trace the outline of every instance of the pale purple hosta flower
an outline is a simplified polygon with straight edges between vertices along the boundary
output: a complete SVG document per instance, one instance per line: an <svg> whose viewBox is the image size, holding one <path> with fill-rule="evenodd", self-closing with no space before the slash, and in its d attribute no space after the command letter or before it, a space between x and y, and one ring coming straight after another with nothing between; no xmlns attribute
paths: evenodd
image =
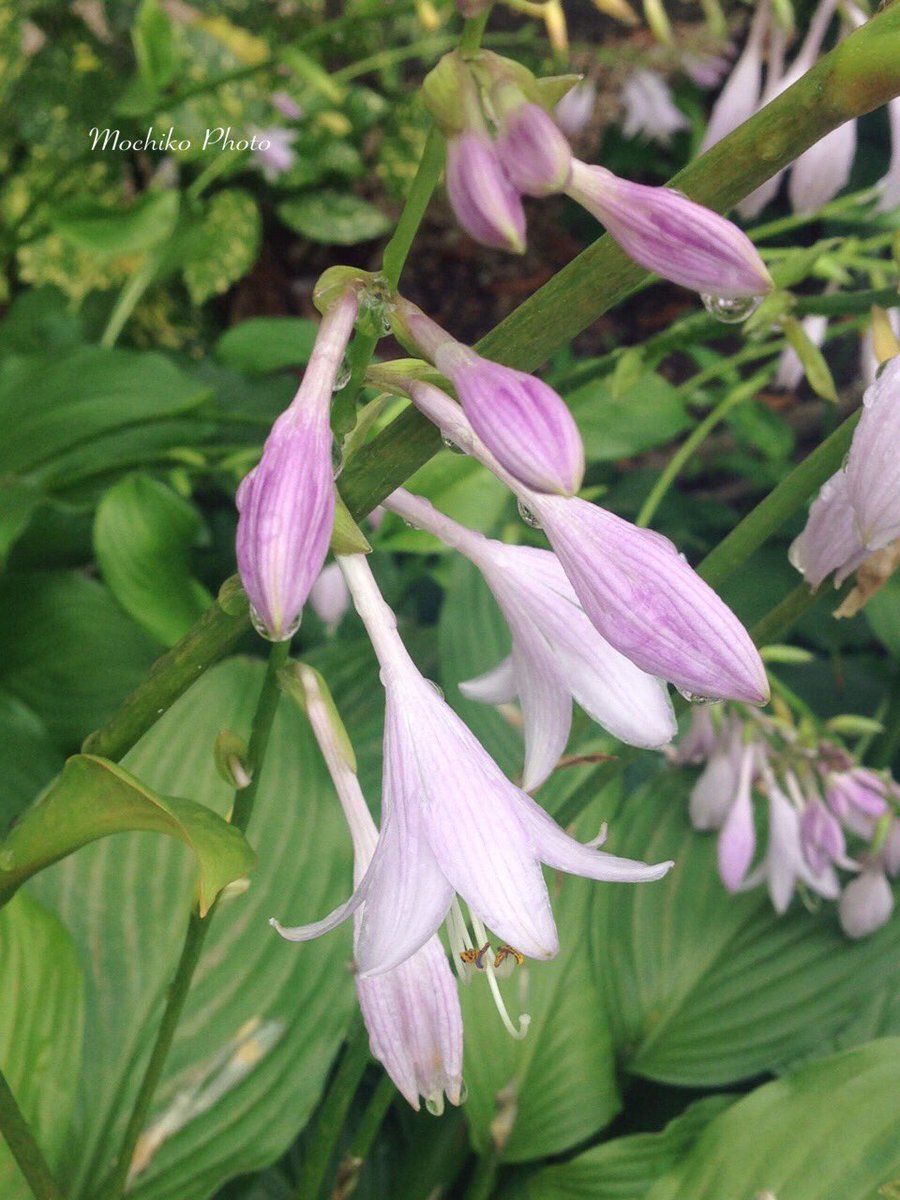
<svg viewBox="0 0 900 1200"><path fill-rule="evenodd" d="M667 679L693 697L738 699L761 705L769 698L765 668L754 645L738 619L709 586L703 582L665 536L635 526L605 510L576 497L544 496L523 486L502 467L475 434L460 408L438 389L424 382L410 382L405 386L417 406L455 442L470 453L512 489L543 528L591 623L609 643L648 674Z"/></svg>
<svg viewBox="0 0 900 1200"><path fill-rule="evenodd" d="M450 138L447 145L446 185L451 206L460 225L477 241L489 247L523 253L525 248L526 220L519 193L510 180L500 159L496 146L486 131L468 130Z"/></svg>
<svg viewBox="0 0 900 1200"><path fill-rule="evenodd" d="M848 937L859 939L870 935L889 920L894 904L892 890L883 870L876 867L869 867L846 886L840 900L838 911L841 927Z"/></svg>
<svg viewBox="0 0 900 1200"><path fill-rule="evenodd" d="M518 696L522 706L526 747L523 787L527 792L539 786L554 769L568 742L573 698L596 721L623 742L644 747L659 747L671 740L677 727L664 683L640 670L601 637L586 617L563 570L551 552L526 546L506 545L468 529L436 512L429 502L399 490L385 504L416 527L429 531L466 556L482 573L508 623L513 639L512 654L487 674L459 686L468 698L497 705Z"/></svg>
<svg viewBox="0 0 900 1200"><path fill-rule="evenodd" d="M846 848L843 831L838 821L818 797L811 797L804 808L800 821L800 839L806 861L816 874L822 874L828 864L845 860Z"/></svg>
<svg viewBox="0 0 900 1200"><path fill-rule="evenodd" d="M745 879L753 857L756 843L753 812L752 793L757 747L752 742L741 746L737 760L737 776L731 806L721 828L717 845L717 853L719 873L725 887L732 892L737 891Z"/></svg>
<svg viewBox="0 0 900 1200"><path fill-rule="evenodd" d="M711 707L707 705L692 706L690 713L690 725L687 733L679 742L669 759L679 765L692 765L706 760L715 753L720 743L720 734L713 721Z"/></svg>
<svg viewBox="0 0 900 1200"><path fill-rule="evenodd" d="M622 89L621 99L624 110L624 117L621 128L624 136L630 138L641 136L667 145L674 133L689 127L689 121L673 101L671 91L663 77L657 72L649 70L636 70L629 75Z"/></svg>
<svg viewBox="0 0 900 1200"><path fill-rule="evenodd" d="M745 878L740 890L747 890L766 880L773 907L780 916L787 910L798 880L826 899L836 899L840 894L840 883L831 862L825 862L821 870L816 870L807 860L802 846L800 813L778 784L770 770L764 764L763 772L769 803L769 825L767 851L763 862ZM786 781L794 792L796 781L789 775Z"/></svg>
<svg viewBox="0 0 900 1200"><path fill-rule="evenodd" d="M254 611L257 628L273 641L287 640L296 629L308 594L322 567L329 545L334 518L335 502L331 453L330 404L335 380L356 319L359 298L350 289L336 300L323 318L300 388L288 409L276 420L266 441L259 464L243 479L236 496L239 513L236 543L237 562L241 580Z"/></svg>
<svg viewBox="0 0 900 1200"><path fill-rule="evenodd" d="M755 12L745 47L735 64L727 82L713 107L707 129L700 148L703 153L753 115L758 106L762 84L763 45L770 18L770 0L762 0Z"/></svg>
<svg viewBox="0 0 900 1200"><path fill-rule="evenodd" d="M504 170L515 188L520 192L530 196L541 197L562 191L570 178L572 166L572 153L565 135L545 110L536 104L525 102L510 106L502 115L495 146Z"/></svg>
<svg viewBox="0 0 900 1200"><path fill-rule="evenodd" d="M266 180L272 182L292 168L296 160L296 153L291 146L298 135L295 130L277 126L262 129L253 127L249 130L259 144L251 153L254 164L261 169Z"/></svg>
<svg viewBox="0 0 900 1200"><path fill-rule="evenodd" d="M877 821L888 812L887 796L890 786L883 777L868 768L855 767L848 770L828 773L825 780L825 790L826 800L831 810L847 829L863 838L869 838L873 835Z"/></svg>
<svg viewBox="0 0 900 1200"><path fill-rule="evenodd" d="M900 872L900 821L897 817L893 817L882 849L882 857L886 871L892 877L896 877ZM893 783L893 793L895 797L900 798L896 783Z"/></svg>
<svg viewBox="0 0 900 1200"><path fill-rule="evenodd" d="M648 270L701 293L726 299L759 297L774 286L761 257L746 235L728 220L670 188L643 185L620 179L604 168L573 160L572 181L565 191L597 218L630 257Z"/></svg>
<svg viewBox="0 0 900 1200"><path fill-rule="evenodd" d="M412 303L400 299L392 313L396 330L404 332L453 384L469 422L497 459L515 478L538 490L572 494L580 488L585 468L584 450L577 424L566 404L552 388L533 376L488 360L455 340Z"/></svg>
<svg viewBox="0 0 900 1200"><path fill-rule="evenodd" d="M845 469L848 497L853 510L860 541L867 551L875 552L900 537L900 354L887 361L873 384L865 393L861 418L853 437Z"/></svg>
<svg viewBox="0 0 900 1200"><path fill-rule="evenodd" d="M796 213L808 213L817 211L843 189L849 180L856 151L856 120L851 120L843 123L810 147L792 163L788 189L788 196L792 210Z"/></svg>
<svg viewBox="0 0 900 1200"><path fill-rule="evenodd" d="M337 629L349 605L350 597L339 563L333 562L323 568L310 591L309 602L315 613L324 624L328 633L333 634Z"/></svg>
<svg viewBox="0 0 900 1200"><path fill-rule="evenodd" d="M777 369L773 383L775 387L794 391L805 376L805 371L799 357L793 347L787 345L779 358ZM819 348L823 344L829 319L825 316L813 314L803 318L801 323L804 331L812 344Z"/></svg>
<svg viewBox="0 0 900 1200"><path fill-rule="evenodd" d="M575 137L584 131L591 119L596 106L597 94L596 85L590 80L582 80L569 90L556 105L554 111L557 123L562 131L569 137Z"/></svg>
<svg viewBox="0 0 900 1200"><path fill-rule="evenodd" d="M806 527L789 548L789 561L803 574L810 587L816 587L834 570L836 587L870 555L900 537L900 455L896 452L900 438L900 355L888 360L875 382L865 393L861 418L853 436L846 466L826 481L810 509Z"/></svg>
<svg viewBox="0 0 900 1200"><path fill-rule="evenodd" d="M525 793L511 783L458 716L417 669L398 635L395 617L383 601L363 555L341 559L354 602L374 645L386 694L382 832L370 867L348 902L314 925L278 930L289 940L307 940L333 928L364 903L356 959L362 976L376 976L406 960L435 933L458 892L474 915L507 944L534 959L551 959L558 951L557 933L540 864L598 880L636 882L661 878L672 863L651 866L607 854L573 840Z"/></svg>
<svg viewBox="0 0 900 1200"><path fill-rule="evenodd" d="M817 588L830 573L835 572L835 586L839 586L868 556L866 549L861 545L849 499L846 474L842 469L825 482L810 509L805 528L791 544L788 553L789 562L803 575L806 582L813 589Z"/></svg>
<svg viewBox="0 0 900 1200"><path fill-rule="evenodd" d="M692 789L689 802L689 815L693 827L700 832L721 829L731 810L738 792L741 775L743 743L742 738L743 727L741 722L734 720L718 739L709 753L706 765ZM694 714L709 713L705 706L693 709ZM684 742L679 752L684 753Z"/></svg>
<svg viewBox="0 0 900 1200"><path fill-rule="evenodd" d="M456 983L439 938L433 935L407 961L373 978L355 977L358 999L369 1036L372 1053L413 1108L419 1110L419 1095L425 1098L430 1111L440 1113L445 1093L452 1104L460 1103L462 1084L463 1026ZM363 796L343 728L337 727L315 671L301 664L296 672L303 690L306 713L330 773L349 826L354 850L354 885L358 887L370 865L377 843L378 833ZM354 918L354 944L358 942L363 915L358 910Z"/></svg>
<svg viewBox="0 0 900 1200"><path fill-rule="evenodd" d="M284 118L294 120L300 119L304 115L304 111L300 105L285 91L277 91L271 95L270 99L273 105Z"/></svg>
<svg viewBox="0 0 900 1200"><path fill-rule="evenodd" d="M731 56L734 47L729 46L726 53L721 54L705 53L684 53L681 57L681 66L686 75L690 78L695 85L703 89L711 89L717 86L728 72L731 65Z"/></svg>

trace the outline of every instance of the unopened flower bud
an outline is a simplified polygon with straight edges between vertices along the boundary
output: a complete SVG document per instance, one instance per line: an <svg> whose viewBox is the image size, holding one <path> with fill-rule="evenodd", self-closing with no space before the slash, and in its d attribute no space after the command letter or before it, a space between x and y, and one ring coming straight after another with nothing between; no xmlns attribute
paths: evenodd
<svg viewBox="0 0 900 1200"><path fill-rule="evenodd" d="M536 491L572 495L580 488L585 467L583 446L577 426L569 409L555 391L537 378L483 358L474 351L456 342L449 342L438 348L434 364L454 385L465 413L474 430L503 466L518 480Z"/></svg>
<svg viewBox="0 0 900 1200"><path fill-rule="evenodd" d="M891 915L894 903L892 891L884 872L876 869L867 869L847 885L840 899L838 911L841 927L848 937L859 939L870 935L887 922Z"/></svg>
<svg viewBox="0 0 900 1200"><path fill-rule="evenodd" d="M620 179L604 168L573 160L572 180L565 191L607 227L608 232L634 261L667 279L704 294L723 299L751 298L772 290L772 280L758 252L746 235L728 220L669 188L643 185Z"/></svg>
<svg viewBox="0 0 900 1200"><path fill-rule="evenodd" d="M448 196L455 215L460 224L476 241L492 248L523 254L525 247L526 221L520 195L507 175L494 143L485 131L468 131L451 138L448 142L446 176Z"/></svg>
<svg viewBox="0 0 900 1200"><path fill-rule="evenodd" d="M597 94L596 85L590 80L584 80L570 89L555 106L555 114L558 125L567 136L573 137L583 132L591 120L596 106Z"/></svg>
<svg viewBox="0 0 900 1200"><path fill-rule="evenodd" d="M565 136L547 112L537 104L521 102L509 107L504 113L496 143L497 150L504 168L514 187L524 194L539 197L562 191L568 182L572 167L571 150ZM500 89L502 106L502 94L512 89Z"/></svg>

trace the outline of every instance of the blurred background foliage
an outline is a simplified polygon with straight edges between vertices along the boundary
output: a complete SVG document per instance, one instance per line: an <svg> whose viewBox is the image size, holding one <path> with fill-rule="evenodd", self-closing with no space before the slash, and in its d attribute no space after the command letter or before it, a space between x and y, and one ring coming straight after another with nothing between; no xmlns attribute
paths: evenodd
<svg viewBox="0 0 900 1200"><path fill-rule="evenodd" d="M204 610L234 566L234 491L294 388L315 336L312 284L334 262L376 269L424 144L426 118L416 92L422 75L459 37L449 0L232 3L23 0L0 11L0 672L0 821L5 830ZM532 1199L720 1197L703 1164L725 1161L737 1197L771 1187L781 1200L865 1197L900 1167L855 1108L843 1108L842 1162L804 1173L779 1145L784 1122L801 1121L810 1163L827 1154L831 1127L820 1097L845 1084L895 1120L900 1014L896 922L865 943L846 945L833 918L798 910L779 920L759 895L724 899L706 843L689 831L685 800L693 776L648 753L602 789L589 762L559 770L538 797L554 812L577 790L593 794L584 832L615 816L613 851L679 862L664 886L623 892L566 879L558 899L565 949L556 963L530 969L528 1040L506 1044L483 992L465 992L468 1104L438 1120L406 1110L363 1057L336 1129L317 1109L344 1039L352 1076L353 1008L346 932L297 949L268 936L267 915L309 919L337 903L350 879L346 833L303 719L284 707L250 836L262 862L248 894L225 901L136 1160L132 1194L144 1200L281 1200L325 1146L322 1174L336 1197L527 1196ZM604 317L549 362L545 374L573 405L590 460L585 494L634 519L678 448L721 405L721 417L661 496L651 521L696 562L859 402L866 303L834 304L824 351L828 381L775 387L783 333L765 320L741 329L719 325L679 289L655 284ZM93 1197L113 1156L181 943L191 876L189 855L173 841L136 832L90 846L43 873L0 916L0 1057L71 1197ZM698 149L711 98L682 71L683 55L727 50L692 4L673 5L675 47L601 14L586 0L567 0L571 64L598 84L596 112L577 140L581 156L648 183L663 182ZM476 572L390 516L369 535L376 573L414 655L510 775L521 769L521 731L505 714L461 699L456 684L493 666L507 650L506 629ZM417 239L402 289L460 337L475 340L598 234L595 224L562 197L530 205L530 249L520 261L472 245L437 195ZM887 168L887 124L883 111L863 120L850 192L813 216L795 217L779 199L753 232L780 283L799 299L883 292L896 278L897 215L875 215L869 187ZM793 631L813 660L777 668L782 682L824 717L854 711L881 721L868 761L896 765L900 704L900 587L895 580L856 618L836 622L826 596ZM163 794L186 796L225 814L230 794L213 769L213 741L221 728L247 729L262 671L250 636L237 657L204 676L124 760L127 768ZM334 636L308 611L295 650L325 673L355 743L364 791L378 808L382 699L373 656L352 613ZM443 510L488 533L541 545L500 486L468 460L444 450L410 482ZM622 133L621 86L633 69L650 67L666 76L687 124L666 142ZM796 584L785 554L798 518L728 581L723 595L750 625ZM538 19L499 11L485 43L545 72L565 69ZM275 130L282 157L201 144L210 128L237 142ZM192 144L171 150L101 148L104 129L138 142L150 130ZM576 714L572 754L616 753L612 740ZM0 1155L3 1200L28 1195L10 1159ZM743 1136L745 1105L759 1109L759 1139ZM738 37L749 8L734 3L724 15ZM373 422L380 429L399 408L394 401ZM765 1080L792 1070L790 1089Z"/></svg>

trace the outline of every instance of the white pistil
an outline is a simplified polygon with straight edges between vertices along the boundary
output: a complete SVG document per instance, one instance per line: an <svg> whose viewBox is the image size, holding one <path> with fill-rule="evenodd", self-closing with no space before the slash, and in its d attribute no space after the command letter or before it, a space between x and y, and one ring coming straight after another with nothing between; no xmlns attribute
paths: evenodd
<svg viewBox="0 0 900 1200"><path fill-rule="evenodd" d="M488 980L494 1002L503 1024L510 1036L517 1040L521 1040L526 1036L531 1020L530 1014L522 1013L519 1018L518 1029L512 1022L499 988L494 967L494 952L489 946L483 958L483 968ZM477 943L482 947L488 940L484 925L476 915L470 912L471 920Z"/></svg>

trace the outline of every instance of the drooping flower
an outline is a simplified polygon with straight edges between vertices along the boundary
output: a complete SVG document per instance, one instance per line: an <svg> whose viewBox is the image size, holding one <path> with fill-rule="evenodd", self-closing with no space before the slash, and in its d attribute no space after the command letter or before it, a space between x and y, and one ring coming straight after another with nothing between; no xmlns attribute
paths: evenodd
<svg viewBox="0 0 900 1200"><path fill-rule="evenodd" d="M551 387L533 376L489 360L455 340L413 304L400 299L393 313L395 328L406 332L412 341L454 385L463 408L475 431L512 476L537 490L571 495L580 487L585 467L584 450L578 427L567 405Z"/></svg>
<svg viewBox="0 0 900 1200"><path fill-rule="evenodd" d="M663 77L656 71L642 69L631 72L622 89L621 97L624 113L621 129L625 137L631 138L641 136L666 144L670 142L673 134L690 126L683 112L675 105L670 88Z"/></svg>
<svg viewBox="0 0 900 1200"><path fill-rule="evenodd" d="M288 940L304 941L330 930L364 904L357 946L357 962L362 976L374 976L404 962L435 933L457 892L477 917L507 944L530 958L551 959L558 951L558 937L540 864L598 880L638 882L661 878L672 864L649 865L609 855L571 839L528 794L511 784L464 723L416 668L399 637L393 612L384 603L364 556L340 558L354 602L372 640L386 694L382 831L370 866L350 900L317 924L291 929L275 925Z"/></svg>
<svg viewBox="0 0 900 1200"><path fill-rule="evenodd" d="M573 160L572 180L565 191L600 221L629 257L648 270L698 292L725 299L749 298L763 295L774 287L770 275L755 247L746 235L728 220L670 188L642 185L621 179L604 168Z"/></svg>
<svg viewBox="0 0 900 1200"><path fill-rule="evenodd" d="M752 788L758 748L751 742L741 746L737 762L738 768L735 789L727 816L722 824L717 846L719 873L726 888L733 892L739 889L746 876L752 860L756 843L753 814Z"/></svg>
<svg viewBox="0 0 900 1200"><path fill-rule="evenodd" d="M525 248L526 220L519 193L507 175L494 142L485 131L468 130L448 139L446 177L448 197L455 215L461 226L477 241L486 246L522 254Z"/></svg>
<svg viewBox="0 0 900 1200"><path fill-rule="evenodd" d="M875 382L865 393L860 421L854 433L846 465L826 482L811 507L805 528L790 546L789 559L814 589L833 571L836 587L867 558L900 537L900 456L896 453L900 438L900 355L887 362Z"/></svg>
<svg viewBox="0 0 900 1200"><path fill-rule="evenodd" d="M298 131L278 126L263 128L250 127L250 131L260 145L251 151L254 164L261 169L266 180L272 182L292 168L296 160L296 153L292 147Z"/></svg>
<svg viewBox="0 0 900 1200"><path fill-rule="evenodd" d="M742 763L742 724L735 721L728 732L701 742L688 735L679 746L679 761L696 761L695 754L707 761L691 792L689 803L689 815L693 828L702 832L721 829L730 812L738 792ZM710 721L708 705L692 708L692 721ZM689 754L693 757L685 758Z"/></svg>
<svg viewBox="0 0 900 1200"><path fill-rule="evenodd" d="M576 137L587 127L594 113L597 97L596 85L590 80L585 79L578 83L567 92L557 104L554 111L557 123L562 131L569 137Z"/></svg>
<svg viewBox="0 0 900 1200"><path fill-rule="evenodd" d="M531 547L506 545L468 529L435 511L429 502L399 490L386 501L387 507L414 525L436 535L471 560L482 573L510 627L513 639L512 654L484 676L460 685L460 690L468 697L497 705L518 696L522 706L526 747L523 789L531 791L543 782L556 765L568 742L573 698L597 722L627 744L659 748L674 736L676 725L664 683L637 668L600 636L587 618L560 564L551 552Z"/></svg>
<svg viewBox="0 0 900 1200"><path fill-rule="evenodd" d="M302 609L327 553L333 524L335 507L329 415L334 383L356 319L358 300L353 288L345 291L325 314L302 383L291 405L275 422L265 444L259 464L243 479L236 496L239 513L236 543L237 562L241 580L253 608L258 629L273 641L286 640L297 629Z"/></svg>
<svg viewBox="0 0 900 1200"><path fill-rule="evenodd" d="M425 1097L430 1112L441 1112L445 1093L452 1104L460 1103L462 1085L463 1025L456 983L438 936L431 936L410 958L388 971L372 978L354 977L373 1056L380 1061L398 1089L414 1109L419 1110L419 1096ZM327 701L323 682L311 668L299 664L295 675L302 690L305 711L326 763L349 825L354 849L354 885L360 884L374 855L378 834L360 787L346 734ZM354 916L354 940L357 944L365 908Z"/></svg>
<svg viewBox="0 0 900 1200"><path fill-rule="evenodd" d="M762 83L763 47L770 20L770 0L762 0L756 8L744 49L736 61L727 81L713 107L708 125L700 149L705 152L755 113L760 98Z"/></svg>
<svg viewBox="0 0 900 1200"><path fill-rule="evenodd" d="M648 674L668 680L693 697L738 699L761 705L769 698L765 670L755 646L739 620L709 586L698 576L666 537L634 525L581 498L541 495L525 487L500 465L470 427L461 409L436 387L412 380L405 386L416 405L458 445L463 447L509 486L543 528L587 616L604 639Z"/></svg>
<svg viewBox="0 0 900 1200"><path fill-rule="evenodd" d="M309 602L316 614L325 625L327 633L332 634L336 631L349 605L350 598L340 565L333 561L323 568L310 591Z"/></svg>
<svg viewBox="0 0 900 1200"><path fill-rule="evenodd" d="M846 886L841 897L838 910L841 927L848 937L859 939L870 935L887 922L893 910L894 901L891 887L883 870L874 867L865 870Z"/></svg>

